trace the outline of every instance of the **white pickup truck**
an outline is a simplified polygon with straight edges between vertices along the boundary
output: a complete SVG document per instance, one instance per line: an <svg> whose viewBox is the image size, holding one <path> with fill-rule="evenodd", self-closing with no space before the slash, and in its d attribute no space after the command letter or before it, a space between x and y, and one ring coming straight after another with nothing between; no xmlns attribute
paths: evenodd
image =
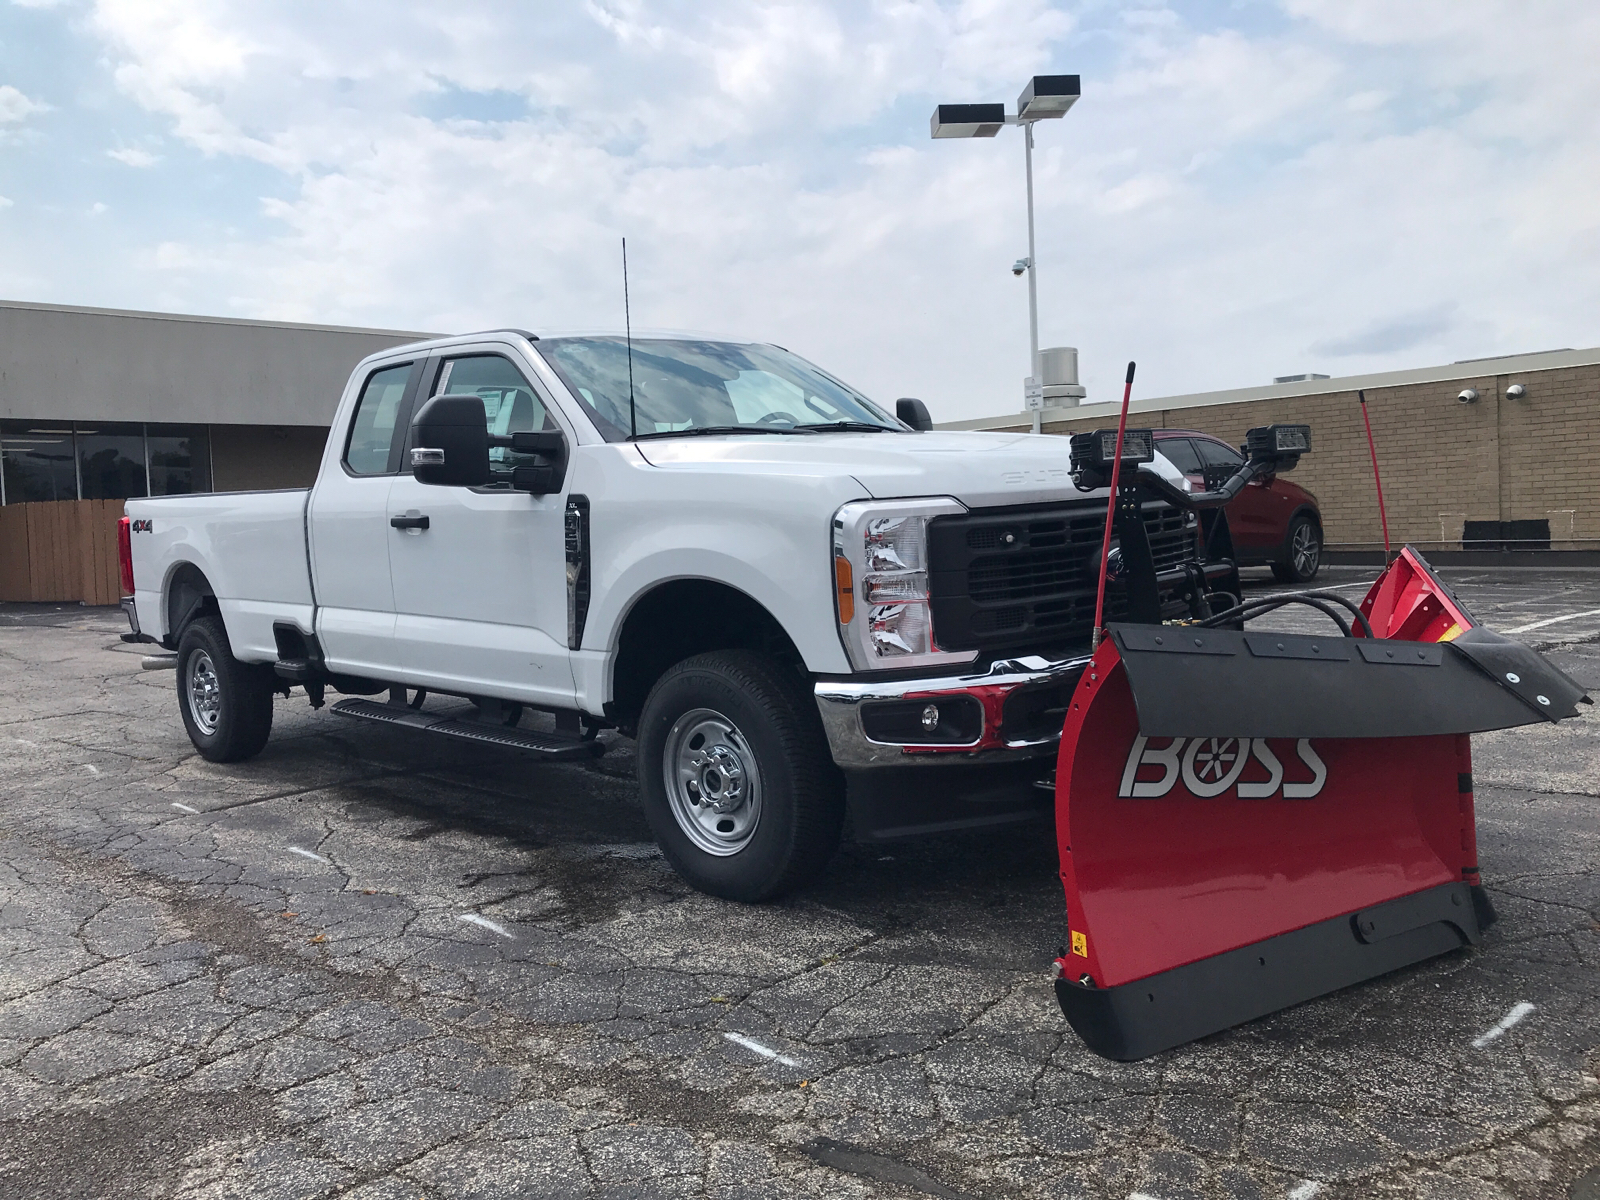
<svg viewBox="0 0 1600 1200"><path fill-rule="evenodd" d="M125 606L136 638L175 650L181 718L201 755L225 763L258 754L270 731L275 696L299 686L319 708L328 689L346 695L330 711L561 758L599 753L603 727L635 737L642 802L667 859L699 889L750 901L787 891L822 869L847 825L862 840L1046 817L1064 706L1086 662L1107 490L1075 489L1065 438L933 431L919 401L899 401L895 417L822 370L777 346L674 338L549 337L505 329L397 347L360 362L340 399L315 485L309 489L130 500L123 526ZM1199 592L1238 585L1225 555L1200 553L1197 513L1157 497L1137 501L1163 611L1190 612ZM1184 477L1159 458L1153 469L1181 490ZM1113 578L1112 612L1128 607Z"/></svg>

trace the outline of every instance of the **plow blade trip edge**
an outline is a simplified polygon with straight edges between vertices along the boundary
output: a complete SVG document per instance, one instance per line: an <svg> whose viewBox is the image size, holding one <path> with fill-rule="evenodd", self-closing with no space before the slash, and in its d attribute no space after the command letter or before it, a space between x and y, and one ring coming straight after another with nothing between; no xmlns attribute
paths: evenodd
<svg viewBox="0 0 1600 1200"><path fill-rule="evenodd" d="M1054 990L1070 1025L1091 1050L1114 1061L1134 1061L1479 941L1480 933L1469 885L1451 882L1353 914L1344 914L1114 988L1086 988L1058 978ZM1367 943L1358 934L1359 923L1369 919L1397 926L1389 935Z"/></svg>

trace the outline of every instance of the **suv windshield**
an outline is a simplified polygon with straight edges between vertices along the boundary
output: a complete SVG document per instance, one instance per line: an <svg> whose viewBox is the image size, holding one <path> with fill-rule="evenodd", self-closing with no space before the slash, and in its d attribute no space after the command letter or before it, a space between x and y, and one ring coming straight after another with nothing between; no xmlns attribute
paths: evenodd
<svg viewBox="0 0 1600 1200"><path fill-rule="evenodd" d="M904 430L904 426L857 393L792 353L770 345L653 338L632 341L632 385L638 437L658 437L713 432L787 433L791 432ZM543 338L534 345L579 400L608 441L624 441L630 436L628 346L621 336Z"/></svg>

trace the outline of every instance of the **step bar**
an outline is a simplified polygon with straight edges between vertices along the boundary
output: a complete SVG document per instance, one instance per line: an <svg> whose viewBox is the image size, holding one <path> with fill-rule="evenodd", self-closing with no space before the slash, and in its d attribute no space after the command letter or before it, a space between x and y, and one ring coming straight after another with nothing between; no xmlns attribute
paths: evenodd
<svg viewBox="0 0 1600 1200"><path fill-rule="evenodd" d="M349 698L333 704L330 711L342 716L393 725L474 742L492 744L534 753L545 759L559 761L587 760L603 755L606 747L597 740L585 740L507 726L494 725L357 698Z"/></svg>

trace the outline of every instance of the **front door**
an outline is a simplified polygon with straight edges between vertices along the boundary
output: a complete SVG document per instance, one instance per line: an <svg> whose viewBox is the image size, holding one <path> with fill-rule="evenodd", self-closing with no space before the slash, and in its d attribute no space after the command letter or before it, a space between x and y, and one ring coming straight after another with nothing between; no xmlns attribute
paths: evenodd
<svg viewBox="0 0 1600 1200"><path fill-rule="evenodd" d="M397 476L387 499L390 517L428 518L426 528L411 526L390 531L389 558L396 612L395 636L406 681L447 691L565 707L574 704L575 687L566 644L566 584L563 495L535 496L509 488L513 453L505 449L490 450L494 481L484 489L421 484L407 472ZM476 353L443 359L432 394L475 395L483 400L490 434L559 429L543 398L513 361L499 353Z"/></svg>
<svg viewBox="0 0 1600 1200"><path fill-rule="evenodd" d="M1229 529L1236 549L1254 554L1267 553L1279 547L1285 538L1284 517L1278 497L1271 488L1272 477L1258 477L1247 484L1227 507ZM1244 464L1244 458L1230 447L1211 439L1198 437L1192 440L1203 464L1208 467L1220 467L1229 475Z"/></svg>
<svg viewBox="0 0 1600 1200"><path fill-rule="evenodd" d="M422 366L421 362L376 368L366 379L338 455L326 455L310 499L308 540L317 609L317 632L327 664L337 672L385 679L399 667L394 638L395 611L390 573L389 491L395 481L410 403Z"/></svg>

